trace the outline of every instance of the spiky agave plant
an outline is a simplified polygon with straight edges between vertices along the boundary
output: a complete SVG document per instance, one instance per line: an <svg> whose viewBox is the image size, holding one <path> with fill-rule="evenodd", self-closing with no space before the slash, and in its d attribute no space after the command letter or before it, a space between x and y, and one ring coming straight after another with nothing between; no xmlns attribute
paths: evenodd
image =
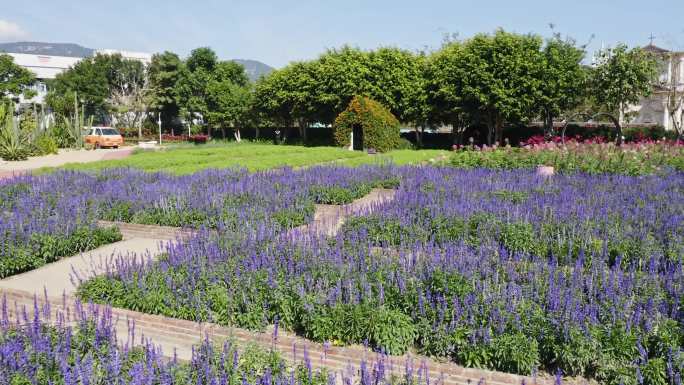
<svg viewBox="0 0 684 385"><path fill-rule="evenodd" d="M13 115L14 106L12 102L0 104L0 157L5 160L14 161L27 159L31 152L30 145L30 137L21 131L17 122Z"/></svg>
<svg viewBox="0 0 684 385"><path fill-rule="evenodd" d="M70 117L62 116L62 126L69 140L69 142L72 148L83 148L85 144L82 130L86 127L92 126L93 118L91 117L86 120L84 113L80 113L80 108L77 97L74 97L74 114Z"/></svg>

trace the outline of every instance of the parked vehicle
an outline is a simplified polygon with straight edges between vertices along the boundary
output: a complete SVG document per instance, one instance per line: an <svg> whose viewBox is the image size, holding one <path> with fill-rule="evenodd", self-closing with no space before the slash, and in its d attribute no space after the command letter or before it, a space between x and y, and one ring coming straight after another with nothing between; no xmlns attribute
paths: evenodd
<svg viewBox="0 0 684 385"><path fill-rule="evenodd" d="M122 136L116 128L108 127L91 127L85 135L85 143L92 145L96 148L112 147L117 148L122 145L124 141Z"/></svg>

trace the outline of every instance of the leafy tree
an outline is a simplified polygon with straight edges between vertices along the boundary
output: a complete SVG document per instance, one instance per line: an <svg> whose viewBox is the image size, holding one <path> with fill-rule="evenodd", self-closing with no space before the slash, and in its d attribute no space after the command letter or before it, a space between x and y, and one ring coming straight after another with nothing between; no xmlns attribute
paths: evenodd
<svg viewBox="0 0 684 385"><path fill-rule="evenodd" d="M258 111L271 117L281 125L288 126L295 122L299 128L301 136L306 139L307 129L311 123L318 122L330 125L339 113L346 108L353 97L357 95L365 95L379 101L386 106L403 121L424 124L421 113L425 101L422 84L422 70L417 56L408 51L392 48L383 48L368 52L346 46L339 49L329 50L314 61L293 63L282 69L274 72L258 81L255 90L255 102Z"/></svg>
<svg viewBox="0 0 684 385"><path fill-rule="evenodd" d="M657 62L651 54L639 48L628 49L626 45L620 44L613 48L600 51L597 58L597 64L592 74L591 85L591 94L600 108L600 112L609 118L615 125L618 132L617 142L621 144L621 125L630 105L637 104L642 97L649 95L657 75Z"/></svg>
<svg viewBox="0 0 684 385"><path fill-rule="evenodd" d="M28 87L35 82L35 77L30 71L14 63L12 56L5 54L0 54L0 99L3 99L11 95L16 96L22 94L26 97L31 97L35 94Z"/></svg>
<svg viewBox="0 0 684 385"><path fill-rule="evenodd" d="M565 112L573 110L583 103L586 97L586 84L588 72L582 64L585 54L584 47L578 47L573 39L568 38L564 39L558 34L554 34L553 38L549 39L543 49L541 57L541 77L539 101L540 112L544 122L544 128L547 135L552 134L554 118Z"/></svg>
<svg viewBox="0 0 684 385"><path fill-rule="evenodd" d="M287 128L295 121L300 129L300 136L306 141L307 129L310 123L317 121L321 113L321 106L319 98L318 62L314 61L292 63L281 70L275 71L268 76L261 78L257 83L255 89L255 102L257 110L269 116L279 125Z"/></svg>
<svg viewBox="0 0 684 385"><path fill-rule="evenodd" d="M127 93L124 88L141 87L140 83L144 82L144 67L139 61L124 59L120 54L108 55L98 55L81 60L68 70L58 75L49 84L50 91L47 96L46 101L49 106L59 114L63 116L68 116L74 114L73 107L75 97L82 102L82 107L86 115L94 116L98 122L108 121L110 113L117 114L121 98L112 96L114 92Z"/></svg>
<svg viewBox="0 0 684 385"><path fill-rule="evenodd" d="M231 61L225 61L217 64L213 73L213 77L207 85L208 104L207 121L210 127L214 127L223 129L223 135L225 138L225 127L232 127L237 141L241 141L240 130L240 126L244 124L247 115L250 110L251 96L251 90L249 86L249 82L242 65Z"/></svg>
<svg viewBox="0 0 684 385"><path fill-rule="evenodd" d="M148 73L143 63L136 60L122 60L117 66L110 84L110 95L107 101L109 109L115 123L119 126L137 129L138 133L138 138L142 138L142 125L145 118L147 117L151 102Z"/></svg>
<svg viewBox="0 0 684 385"><path fill-rule="evenodd" d="M161 117L165 127L167 127L173 124L174 119L179 115L180 109L176 100L176 88L180 72L184 64L177 54L167 51L163 53L153 55L148 71L149 75L151 104L155 112L161 113Z"/></svg>
<svg viewBox="0 0 684 385"><path fill-rule="evenodd" d="M224 131L224 138L226 127L232 127L234 132L235 139L241 142L240 128L245 125L249 118L250 107L252 92L249 86L241 86L233 83L225 82L220 82L210 86L210 94L212 109L209 113L208 119L210 123L214 123Z"/></svg>
<svg viewBox="0 0 684 385"><path fill-rule="evenodd" d="M213 72L218 62L216 54L210 48L204 47L193 50L179 73L176 89L176 100L180 108L181 115L185 117L189 124L195 119L201 118L204 120L208 116L209 108L207 103L209 98L207 88L213 77Z"/></svg>
<svg viewBox="0 0 684 385"><path fill-rule="evenodd" d="M458 41L448 41L442 48L426 58L424 69L425 89L427 111L422 112L428 116L429 120L451 126L454 142L459 144L463 141L461 137L467 125L477 114L480 105L471 99L464 98L462 93L464 77L463 66L464 44Z"/></svg>
<svg viewBox="0 0 684 385"><path fill-rule="evenodd" d="M504 122L524 122L533 114L536 102L539 98L541 78L540 74L541 50L542 41L538 36L509 33L499 29L493 35L479 34L463 43L462 52L454 57L453 68L458 71L453 77L459 81L458 85L462 96L462 106L477 106L478 113L482 114L488 128L488 143L492 144L492 139L501 142Z"/></svg>
<svg viewBox="0 0 684 385"><path fill-rule="evenodd" d="M318 59L318 85L317 110L321 112L317 120L328 124L346 107L355 95L365 95L383 104L401 121L411 122L417 118L416 111L412 109L415 102L421 100L420 94L422 90L421 65L415 54L405 50L388 47L368 52L346 46L340 49L328 51Z"/></svg>

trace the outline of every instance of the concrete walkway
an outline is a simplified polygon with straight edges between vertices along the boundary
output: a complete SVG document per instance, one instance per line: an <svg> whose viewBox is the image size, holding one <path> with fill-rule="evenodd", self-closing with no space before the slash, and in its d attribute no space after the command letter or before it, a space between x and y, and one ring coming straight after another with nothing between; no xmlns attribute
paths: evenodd
<svg viewBox="0 0 684 385"><path fill-rule="evenodd" d="M24 273L8 277L0 281L0 288L5 288L25 291L32 294L36 293L42 296L46 291L50 297L58 297L64 294L70 295L75 293L78 283L77 277L84 279L106 273L108 268L111 269L118 257L124 260L132 260L144 258L154 258L162 252L160 239L134 238L114 243L89 251L77 256L68 257Z"/></svg>
<svg viewBox="0 0 684 385"><path fill-rule="evenodd" d="M376 188L372 190L369 194L346 205L316 205L314 220L309 224L300 226L291 230L288 234L291 236L308 234L316 236L320 235L335 236L344 223L347 217L357 215L362 215L374 211L380 205L394 199L397 190Z"/></svg>
<svg viewBox="0 0 684 385"><path fill-rule="evenodd" d="M27 160L23 161L6 161L0 160L0 179L46 167L57 167L69 163L86 163L110 159L120 159L128 156L133 152L134 147L124 147L119 149L71 150L61 149L58 154L49 155L37 157L31 157Z"/></svg>

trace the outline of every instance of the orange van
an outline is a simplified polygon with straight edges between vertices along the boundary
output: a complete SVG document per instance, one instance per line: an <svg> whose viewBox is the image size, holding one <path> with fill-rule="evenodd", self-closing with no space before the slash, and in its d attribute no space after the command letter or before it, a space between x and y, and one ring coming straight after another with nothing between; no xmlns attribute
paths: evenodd
<svg viewBox="0 0 684 385"><path fill-rule="evenodd" d="M85 136L85 143L90 144L97 148L111 147L116 148L123 145L123 138L121 134L115 128L107 127L91 127Z"/></svg>

